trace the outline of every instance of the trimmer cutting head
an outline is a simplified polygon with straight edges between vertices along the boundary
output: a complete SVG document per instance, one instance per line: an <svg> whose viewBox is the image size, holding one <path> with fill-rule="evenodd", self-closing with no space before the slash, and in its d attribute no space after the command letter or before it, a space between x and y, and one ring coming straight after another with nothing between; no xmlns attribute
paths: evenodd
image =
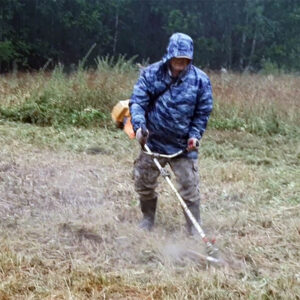
<svg viewBox="0 0 300 300"><path fill-rule="evenodd" d="M219 258L219 249L215 247L212 243L209 242L206 246L206 253L208 254L207 259L207 261L215 263L219 263L221 262Z"/></svg>
<svg viewBox="0 0 300 300"><path fill-rule="evenodd" d="M196 259L195 258L200 260L207 264L217 267L219 267L225 265L225 264L224 260L218 257L218 249L214 247L213 252L211 250L213 249L210 249L207 251L207 255L204 255L200 253L197 251L191 249L187 249L186 253L194 259ZM211 254L208 253L209 251Z"/></svg>

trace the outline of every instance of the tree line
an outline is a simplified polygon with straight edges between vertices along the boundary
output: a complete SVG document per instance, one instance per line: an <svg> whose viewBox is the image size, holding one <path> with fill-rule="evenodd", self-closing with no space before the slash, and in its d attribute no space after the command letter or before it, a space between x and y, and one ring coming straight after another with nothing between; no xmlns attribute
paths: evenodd
<svg viewBox="0 0 300 300"><path fill-rule="evenodd" d="M267 65L287 71L300 71L300 0L294 0L0 0L0 71L4 72L16 69L33 70L44 68L53 68L58 62L70 67L85 57L89 49L91 50L86 62L89 66L93 64L97 56L117 57L122 54L129 58L136 55L136 61L148 60L152 62L160 59L165 51L169 36L175 32L183 32L190 35L194 40L195 52L195 64L204 68L217 69L222 67L235 70L259 70Z"/></svg>

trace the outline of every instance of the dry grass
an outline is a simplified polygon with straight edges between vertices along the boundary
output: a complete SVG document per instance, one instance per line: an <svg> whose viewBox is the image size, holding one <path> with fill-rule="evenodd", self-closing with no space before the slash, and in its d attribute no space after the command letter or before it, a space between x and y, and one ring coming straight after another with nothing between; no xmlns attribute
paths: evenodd
<svg viewBox="0 0 300 300"><path fill-rule="evenodd" d="M289 75L274 76L272 75L265 76L257 74L256 75L244 74L218 74L212 73L210 75L214 92L215 104L213 113L210 122L210 126L219 129L239 130L261 135L280 134L295 134L295 128L300 126L298 115L300 94L300 77Z"/></svg>
<svg viewBox="0 0 300 300"><path fill-rule="evenodd" d="M298 119L296 113L300 106L299 100L300 98L300 77L289 75L279 75L275 76L271 75L266 76L257 74L234 74L230 73L221 75L213 73L210 76L215 96L219 102L225 103L229 105L234 105L238 111L248 111L252 109L256 109L258 105L262 108L257 112L263 115L266 108L273 107L279 115L285 118L290 118L294 120Z"/></svg>
<svg viewBox="0 0 300 300"><path fill-rule="evenodd" d="M2 123L0 130L1 149L0 156L0 212L1 216L0 299L30 299L34 298L59 299L242 299L300 299L299 282L300 237L299 209L299 162L297 158L297 141L278 136L267 139L243 133L208 131L202 145L200 165L202 181L202 214L206 230L217 237L218 245L227 264L222 268L209 267L201 261L187 255L186 248L203 253L202 241L185 237L184 222L181 210L167 185L162 180L159 188L160 202L155 231L151 233L140 232L136 226L140 213L131 175L132 162L136 155L138 148L134 141L128 141L122 133L100 130L38 128L27 125ZM85 149L96 144L101 150L99 155L88 155Z"/></svg>

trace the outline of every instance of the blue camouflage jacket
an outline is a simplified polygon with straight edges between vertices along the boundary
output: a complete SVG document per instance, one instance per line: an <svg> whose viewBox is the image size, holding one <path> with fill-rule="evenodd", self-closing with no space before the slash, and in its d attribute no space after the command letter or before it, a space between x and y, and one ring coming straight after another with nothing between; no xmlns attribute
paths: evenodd
<svg viewBox="0 0 300 300"><path fill-rule="evenodd" d="M172 154L187 148L187 139L193 137L200 140L204 132L213 106L212 91L210 81L207 75L202 71L190 63L187 67L173 84L168 65L170 59L174 57L186 57L192 60L193 56L193 40L187 35L180 33L176 33L171 36L166 54L161 61L152 64L143 70L134 88L129 104L134 132L144 124L149 131L149 135L147 144L152 151L167 154ZM197 151L192 151L184 155L190 158L197 158Z"/></svg>

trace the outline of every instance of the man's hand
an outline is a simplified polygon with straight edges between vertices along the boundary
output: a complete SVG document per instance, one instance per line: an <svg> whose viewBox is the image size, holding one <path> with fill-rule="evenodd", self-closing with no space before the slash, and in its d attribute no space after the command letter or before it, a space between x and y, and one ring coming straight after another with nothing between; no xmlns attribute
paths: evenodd
<svg viewBox="0 0 300 300"><path fill-rule="evenodd" d="M149 136L149 132L145 125L143 125L143 126L139 128L136 132L136 138L143 148L145 144L146 144L148 136Z"/></svg>
<svg viewBox="0 0 300 300"><path fill-rule="evenodd" d="M199 146L199 140L195 138L189 138L188 140L188 144L187 151L189 152L194 150L198 150Z"/></svg>

